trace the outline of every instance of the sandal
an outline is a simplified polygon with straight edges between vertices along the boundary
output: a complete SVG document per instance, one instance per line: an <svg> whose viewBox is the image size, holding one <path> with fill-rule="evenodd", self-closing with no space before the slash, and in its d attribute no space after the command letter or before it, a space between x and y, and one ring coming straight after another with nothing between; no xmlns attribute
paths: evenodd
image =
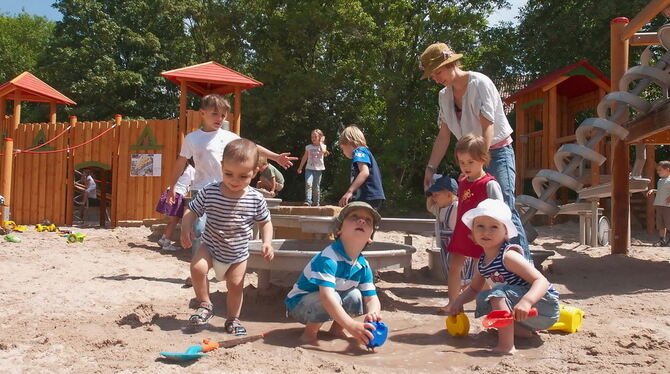
<svg viewBox="0 0 670 374"><path fill-rule="evenodd" d="M246 330L241 324L238 318L230 318L228 319L227 319L224 325L225 330L229 333L233 334L236 336L243 336L247 335L247 331Z"/></svg>
<svg viewBox="0 0 670 374"><path fill-rule="evenodd" d="M198 307L198 308L194 314L189 317L189 323L193 326L197 326L204 325L208 323L214 315L213 310L213 304L205 302L201 302Z"/></svg>

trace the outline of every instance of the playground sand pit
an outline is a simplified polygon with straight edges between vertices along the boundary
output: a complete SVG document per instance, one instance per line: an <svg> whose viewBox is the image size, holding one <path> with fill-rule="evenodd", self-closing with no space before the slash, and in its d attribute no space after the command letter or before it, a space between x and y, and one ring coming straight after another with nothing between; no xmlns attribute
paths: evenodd
<svg viewBox="0 0 670 374"><path fill-rule="evenodd" d="M479 320L472 319L473 303L466 305L472 327L468 338L454 339L444 330L444 317L434 315L435 307L445 303L445 286L429 278L427 249L433 239L414 235L416 250L411 274L407 279L399 272L383 272L377 284L384 310L383 317L391 330L388 342L373 353L342 339L324 339L319 348L297 345L302 326L286 318L282 299L289 287L274 285L265 290L256 289L256 274L248 275L242 319L250 334L270 332L264 340L215 351L196 361L174 363L160 358L159 351L182 352L206 338L225 340L233 338L224 332L225 284L212 282L211 289L217 315L206 329L198 331L184 329L194 304L192 289L181 286L188 272L188 251L170 253L159 251L157 244L149 240L149 228L119 228L115 230L76 228L87 236L83 243L69 244L54 233L28 231L20 235L22 243L0 243L0 365L2 372L89 373L255 372L328 373L450 372L561 373L567 372L658 373L670 371L670 248L651 248L652 236L636 235L629 257L609 254L609 248L589 248L578 244L575 224L541 227L535 249L552 249L558 253L544 264L545 273L562 294L562 302L585 310L584 324L578 333L541 332L537 338L517 342L518 354L506 357L489 355L487 349L496 342L496 332L482 330ZM378 233L376 239L403 243L403 233Z"/></svg>

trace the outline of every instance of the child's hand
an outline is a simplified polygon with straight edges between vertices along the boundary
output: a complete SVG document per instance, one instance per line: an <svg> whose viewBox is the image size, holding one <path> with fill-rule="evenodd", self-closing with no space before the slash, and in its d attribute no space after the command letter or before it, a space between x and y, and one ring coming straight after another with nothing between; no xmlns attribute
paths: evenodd
<svg viewBox="0 0 670 374"><path fill-rule="evenodd" d="M262 254L265 261L270 262L274 257L274 250L271 244L263 244L261 248L261 254Z"/></svg>
<svg viewBox="0 0 670 374"><path fill-rule="evenodd" d="M522 299L515 305L515 306L513 310L513 314L515 321L522 321L528 318L528 314L532 306L530 303Z"/></svg>
<svg viewBox="0 0 670 374"><path fill-rule="evenodd" d="M655 189L651 189L647 191L646 194L647 198L648 197L652 195L655 194L656 190Z"/></svg>
<svg viewBox="0 0 670 374"><path fill-rule="evenodd" d="M276 162L280 165L286 169L292 166L293 165L292 161L294 161L298 159L297 157L290 157L290 152L287 152L279 154L275 161Z"/></svg>
<svg viewBox="0 0 670 374"><path fill-rule="evenodd" d="M354 193L349 192L346 192L342 197L339 202L339 206L342 207L346 206L351 198L353 194Z"/></svg>
<svg viewBox="0 0 670 374"><path fill-rule="evenodd" d="M381 319L380 312L374 311L376 312L369 312L369 313L365 315L364 320L366 322L374 322L381 321Z"/></svg>
<svg viewBox="0 0 670 374"><path fill-rule="evenodd" d="M445 307L446 313L446 315L450 316L451 315L457 315L464 312L464 309L462 304L455 302L451 302Z"/></svg>
<svg viewBox="0 0 670 374"><path fill-rule="evenodd" d="M192 247L192 242L195 238L195 234L193 233L192 229L182 229L180 237L182 248L188 248Z"/></svg>
<svg viewBox="0 0 670 374"><path fill-rule="evenodd" d="M374 337L371 331L367 329L373 330L376 328L372 324L368 323L363 323L354 321L352 325L346 328L346 329L359 343L363 345L367 345Z"/></svg>
<svg viewBox="0 0 670 374"><path fill-rule="evenodd" d="M302 172L302 168L298 168L297 170L297 174L301 174Z"/></svg>
<svg viewBox="0 0 670 374"><path fill-rule="evenodd" d="M167 193L167 201L169 205L174 205L175 203L175 193L172 189L168 188Z"/></svg>

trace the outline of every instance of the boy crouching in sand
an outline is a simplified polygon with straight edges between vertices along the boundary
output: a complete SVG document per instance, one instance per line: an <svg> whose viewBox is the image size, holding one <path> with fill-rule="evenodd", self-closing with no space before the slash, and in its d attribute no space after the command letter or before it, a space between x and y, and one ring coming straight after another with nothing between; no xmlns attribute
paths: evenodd
<svg viewBox="0 0 670 374"><path fill-rule="evenodd" d="M372 270L361 252L372 241L372 237L381 219L379 213L365 202L352 202L343 208L336 220L335 233L337 240L312 258L287 296L285 300L289 315L306 326L301 338L302 343L318 345L318 333L323 323L334 320L328 333L338 337L347 338L346 329L360 344L368 344L374 335L366 329L374 330L374 326L368 322L380 321L381 305L374 286ZM357 316L365 313L364 322L357 322L350 316Z"/></svg>
<svg viewBox="0 0 670 374"><path fill-rule="evenodd" d="M199 302L198 310L189 319L190 325L204 325L214 316L213 307L209 294L208 270L213 268L217 279L226 280L227 294L227 319L224 326L227 332L237 335L246 335L246 330L239 321L243 298L244 279L249 255L248 246L254 222L258 222L263 242L261 251L266 261L272 261L274 253L271 244L273 229L268 208L262 195L249 186L252 179L258 171L258 150L256 144L246 139L236 139L227 145L223 153L223 181L210 184L204 187L188 207L183 219L181 236L182 246L188 248L195 237L192 228L192 224L196 217L207 213L207 218L201 244L196 251L191 262L191 276L196 297Z"/></svg>

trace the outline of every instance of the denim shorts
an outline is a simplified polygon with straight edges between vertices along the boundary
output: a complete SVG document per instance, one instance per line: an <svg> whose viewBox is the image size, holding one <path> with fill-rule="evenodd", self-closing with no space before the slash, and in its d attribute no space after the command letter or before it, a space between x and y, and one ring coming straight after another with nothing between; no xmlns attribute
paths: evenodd
<svg viewBox="0 0 670 374"><path fill-rule="evenodd" d="M480 292L476 300L476 306L475 317L482 317L493 311L489 299L498 297L504 299L511 310L529 290L530 286L525 286L504 284L497 286L490 290ZM558 320L560 311L559 304L559 298L554 294L547 292L534 306L538 311L538 315L516 323L531 331L548 329Z"/></svg>
<svg viewBox="0 0 670 374"><path fill-rule="evenodd" d="M332 318L325 309L321 301L319 290L308 294L302 297L297 305L292 309L288 311L288 314L297 321L304 324L309 323L323 323L332 320ZM363 300L361 292L357 287L346 291L336 291L335 296L344 309L349 315L358 316L363 314Z"/></svg>

